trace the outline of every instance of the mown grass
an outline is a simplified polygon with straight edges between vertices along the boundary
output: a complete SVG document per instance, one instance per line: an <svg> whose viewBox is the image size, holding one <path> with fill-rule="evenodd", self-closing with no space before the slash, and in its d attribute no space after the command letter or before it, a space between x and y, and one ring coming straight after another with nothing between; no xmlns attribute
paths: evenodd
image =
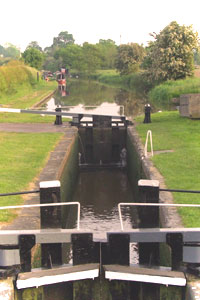
<svg viewBox="0 0 200 300"><path fill-rule="evenodd" d="M62 133L10 133L0 132L0 193L6 193L22 191L29 189L29 185L40 172L47 161L50 152L62 136ZM17 108L30 108L35 104L43 99L56 89L57 83L53 82L37 81L37 71L18 62L14 62L6 66L0 67L0 104L2 107ZM19 123L39 123L48 122L53 123L56 117L45 117L38 115L11 113L0 113L0 122ZM23 196L10 196L8 197L0 197L0 206L15 205L23 203ZM0 222L10 222L16 215L16 211L6 210L0 210Z"/></svg>
<svg viewBox="0 0 200 300"><path fill-rule="evenodd" d="M155 166L159 169L160 173L164 176L166 184L168 188L175 189L200 190L200 124L199 120L192 120L180 117L178 112L164 112L152 114L152 123L148 124L143 124L143 117L138 117L136 120L136 128L144 144L145 142L147 130L152 130L154 151L157 150L175 150L171 153L164 153L155 155L152 159ZM196 208L182 208L179 210L185 227L200 227L200 209ZM173 193L174 199L176 203L191 203L200 204L200 194Z"/></svg>
<svg viewBox="0 0 200 300"><path fill-rule="evenodd" d="M17 192L27 190L29 185L42 169L47 161L50 151L52 151L56 144L63 134L61 133L0 133L0 193L4 193ZM23 201L22 196L7 196L5 197L0 197L0 206L11 205L20 205ZM15 212L8 210L0 210L0 222L7 222L12 220L15 216Z"/></svg>

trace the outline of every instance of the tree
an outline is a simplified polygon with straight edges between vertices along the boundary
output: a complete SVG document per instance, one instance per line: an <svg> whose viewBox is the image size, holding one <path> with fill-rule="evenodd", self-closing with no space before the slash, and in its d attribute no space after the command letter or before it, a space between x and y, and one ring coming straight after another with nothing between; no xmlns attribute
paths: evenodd
<svg viewBox="0 0 200 300"><path fill-rule="evenodd" d="M100 52L102 57L101 66L104 69L113 69L115 66L115 62L117 51L117 46L116 46L114 41L110 39L106 40L102 39L100 39L98 44L96 44L96 45Z"/></svg>
<svg viewBox="0 0 200 300"><path fill-rule="evenodd" d="M82 71L83 67L83 57L82 50L81 46L73 44L70 44L65 47L66 48L61 48L55 52L54 57L56 60L61 59L62 59L62 65L66 67L67 68L71 68L75 69L79 71Z"/></svg>
<svg viewBox="0 0 200 300"><path fill-rule="evenodd" d="M33 48L28 48L30 49L26 49L22 55L23 58L26 64L28 64L32 67L37 68L35 69L40 69L42 65L44 59L44 55L37 49Z"/></svg>
<svg viewBox="0 0 200 300"><path fill-rule="evenodd" d="M75 41L72 34L69 34L68 31L63 31L59 33L58 37L54 37L53 41L53 45L52 46L57 48L61 47L65 47L65 46L70 44L74 44L74 40Z"/></svg>
<svg viewBox="0 0 200 300"><path fill-rule="evenodd" d="M118 48L115 65L116 65L116 69L120 72L121 75L124 75L137 72L144 57L145 53L143 46L138 45L140 44L135 43L131 43L129 44L124 44L119 46Z"/></svg>
<svg viewBox="0 0 200 300"><path fill-rule="evenodd" d="M82 64L84 71L85 71L89 74L96 71L99 67L101 62L101 55L99 51L99 50L96 45L90 44L86 42L85 42L82 47L82 57L83 59Z"/></svg>
<svg viewBox="0 0 200 300"><path fill-rule="evenodd" d="M19 59L21 54L19 49L17 47L10 43L8 43L4 49L4 57L9 57L13 59Z"/></svg>
<svg viewBox="0 0 200 300"><path fill-rule="evenodd" d="M31 42L30 42L26 48L26 49L33 48L38 49L41 53L42 51L42 47L40 47L37 41L33 41Z"/></svg>
<svg viewBox="0 0 200 300"><path fill-rule="evenodd" d="M198 47L198 37L197 33L194 33L191 26L180 26L177 22L173 21L167 26L158 34L154 33L150 35L154 37L155 41L150 43L147 51L147 55L144 62L144 65L147 70L149 78L154 82L158 83L163 81L172 79L174 80L184 78L193 74L194 64L194 58L193 50Z"/></svg>
<svg viewBox="0 0 200 300"><path fill-rule="evenodd" d="M194 52L194 64L196 65L200 65L200 49L198 48L199 49L195 49Z"/></svg>

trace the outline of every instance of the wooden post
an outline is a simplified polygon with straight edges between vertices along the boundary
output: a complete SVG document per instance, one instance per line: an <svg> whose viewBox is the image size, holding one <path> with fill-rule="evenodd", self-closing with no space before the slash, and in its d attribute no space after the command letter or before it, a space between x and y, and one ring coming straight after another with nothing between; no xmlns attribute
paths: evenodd
<svg viewBox="0 0 200 300"><path fill-rule="evenodd" d="M146 203L159 203L159 181L155 180L139 180L138 184L139 188L139 202ZM159 265L159 243L139 243L139 263L145 265ZM143 206L139 208L140 228L150 228L159 227L159 207L147 207ZM145 295L147 292L149 299L153 299L155 300L159 299L160 291L160 285L144 284L146 283L142 284L142 289Z"/></svg>
<svg viewBox="0 0 200 300"><path fill-rule="evenodd" d="M41 246L42 266L48 267L52 267L53 264L62 264L62 246L61 242L56 244L42 244ZM48 203L56 203L61 202L60 191L60 181L47 181L45 182L40 182L40 202L41 204ZM55 207L41 207L40 209L41 223L41 227L42 229L47 228L61 228L61 208L62 207L59 206Z"/></svg>

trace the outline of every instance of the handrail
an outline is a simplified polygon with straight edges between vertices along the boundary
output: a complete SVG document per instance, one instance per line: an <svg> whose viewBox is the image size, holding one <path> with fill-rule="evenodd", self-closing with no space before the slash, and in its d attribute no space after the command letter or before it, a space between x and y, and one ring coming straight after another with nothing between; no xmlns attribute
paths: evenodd
<svg viewBox="0 0 200 300"><path fill-rule="evenodd" d="M145 145L144 150L144 156L147 157L147 153L148 141L149 136L150 138L150 142L151 150L151 154L153 157L153 148L152 135L152 131L150 130L148 130L147 133Z"/></svg>
<svg viewBox="0 0 200 300"><path fill-rule="evenodd" d="M199 194L200 192L200 190L191 190L177 189L168 189L160 188L159 191L162 192L172 192L187 193L195 193Z"/></svg>
<svg viewBox="0 0 200 300"><path fill-rule="evenodd" d="M18 195L29 194L36 193L40 193L40 190L31 190L33 191L28 191L16 192L6 193L2 193L1 192L0 197L9 196Z"/></svg>
<svg viewBox="0 0 200 300"><path fill-rule="evenodd" d="M151 206L166 207L195 207L193 208L198 207L200 207L200 204L179 204L163 203L119 203L118 206L119 217L120 219L121 228L122 232L124 230L122 216L121 210L121 206L148 206L153 207Z"/></svg>
<svg viewBox="0 0 200 300"><path fill-rule="evenodd" d="M12 209L29 208L40 207L57 206L75 205L79 206L78 207L77 216L77 230L81 229L80 228L80 203L78 202L61 202L59 203L50 203L40 204L24 205L7 206L2 206L1 205L0 210Z"/></svg>

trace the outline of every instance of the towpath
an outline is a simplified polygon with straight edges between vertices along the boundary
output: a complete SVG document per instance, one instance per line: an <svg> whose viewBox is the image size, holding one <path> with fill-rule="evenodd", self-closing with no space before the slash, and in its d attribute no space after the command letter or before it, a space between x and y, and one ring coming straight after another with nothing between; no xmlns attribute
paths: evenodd
<svg viewBox="0 0 200 300"><path fill-rule="evenodd" d="M64 125L57 125L46 123L0 123L0 131L3 132L24 132L22 133L30 132L34 133L51 132L53 133L58 132L63 132L68 131L69 128L71 128L68 122L66 122L62 124Z"/></svg>

